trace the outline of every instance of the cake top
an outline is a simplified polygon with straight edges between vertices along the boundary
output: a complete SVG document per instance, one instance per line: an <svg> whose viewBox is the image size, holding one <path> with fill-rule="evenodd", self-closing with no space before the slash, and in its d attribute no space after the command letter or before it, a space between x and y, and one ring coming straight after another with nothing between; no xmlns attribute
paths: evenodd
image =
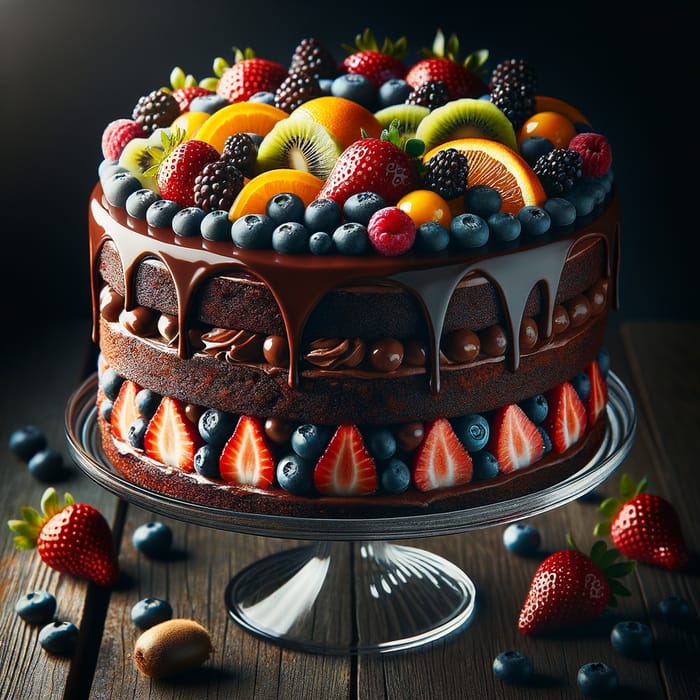
<svg viewBox="0 0 700 700"><path fill-rule="evenodd" d="M381 47L369 29L364 31L341 59L315 38L302 38L286 64L236 49L232 64L220 57L213 61L214 76L197 81L178 67L170 73L170 86L157 88L137 100L129 116L115 119L104 128L99 176L106 201L154 229L171 229L176 236L227 242L238 248L270 250L283 254L372 256L440 256L495 249L544 240L579 227L602 207L613 185L611 145L575 106L542 93L535 69L523 58L507 58L490 67L486 49L461 57L458 37L437 31L432 48L422 50L419 60L407 61L407 41L385 39Z"/></svg>

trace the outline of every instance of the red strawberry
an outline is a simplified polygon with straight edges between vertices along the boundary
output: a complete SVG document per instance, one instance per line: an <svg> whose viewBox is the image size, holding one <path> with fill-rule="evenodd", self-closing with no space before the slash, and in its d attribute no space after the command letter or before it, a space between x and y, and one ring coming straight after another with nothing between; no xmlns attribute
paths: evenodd
<svg viewBox="0 0 700 700"><path fill-rule="evenodd" d="M173 90L171 94L176 100L180 107L180 112L188 112L193 98L213 94L213 91L198 85L194 85L192 86L184 86Z"/></svg>
<svg viewBox="0 0 700 700"><path fill-rule="evenodd" d="M496 457L501 473L508 473L529 466L538 460L543 456L545 447L542 436L535 425L517 404L510 404L498 410L492 421L488 449Z"/></svg>
<svg viewBox="0 0 700 700"><path fill-rule="evenodd" d="M449 100L467 97L478 97L488 92L488 87L479 75L478 71L487 59L489 53L484 50L472 53L463 61L459 61L459 41L454 33L446 43L444 34L438 29L432 48L421 52L426 57L415 64L408 70L405 79L414 90L429 81L442 81L447 87Z"/></svg>
<svg viewBox="0 0 700 700"><path fill-rule="evenodd" d="M689 552L684 539L677 513L668 501L657 495L646 493L647 479L642 479L637 485L626 473L620 480L620 497L607 498L599 505L599 511L609 518L595 525L594 534L599 535L609 534L614 545L627 557L641 562L659 565L670 570L682 570L689 562Z"/></svg>
<svg viewBox="0 0 700 700"><path fill-rule="evenodd" d="M22 507L23 520L10 520L8 524L11 530L16 533L15 544L18 549L27 550L36 547L42 561L53 569L105 586L115 585L119 577L119 567L111 530L103 515L94 507L85 503L76 503L71 495L66 492L62 506L55 488L50 487L44 492L41 503L42 513L30 507Z"/></svg>
<svg viewBox="0 0 700 700"><path fill-rule="evenodd" d="M416 487L421 491L426 491L469 483L472 478L473 468L472 459L455 434L449 421L445 418L439 418L425 425L425 437L416 452L413 468L413 480Z"/></svg>
<svg viewBox="0 0 700 700"><path fill-rule="evenodd" d="M410 216L397 207L385 207L372 214L367 226L370 243L378 253L388 256L400 255L410 250L415 240L416 232L416 227Z"/></svg>
<svg viewBox="0 0 700 700"><path fill-rule="evenodd" d="M263 422L257 418L242 415L239 419L236 428L224 447L219 463L221 476L224 480L241 485L250 486L262 489L268 489L273 482L275 467L274 460L265 440L265 434Z"/></svg>
<svg viewBox="0 0 700 700"><path fill-rule="evenodd" d="M219 152L208 143L194 139L190 139L176 146L162 161L158 166L156 177L158 187L163 198L175 201L183 208L195 205L194 192L195 178L199 175L206 165L219 159Z"/></svg>
<svg viewBox="0 0 700 700"><path fill-rule="evenodd" d="M519 615L518 628L525 635L545 633L575 626L593 620L607 607L614 607L616 603L615 595L629 595L629 591L616 579L628 574L634 568L634 562L616 561L620 553L613 549L608 550L602 541L595 542L589 556L578 550L569 536L569 549L557 551L545 558L536 571Z"/></svg>
<svg viewBox="0 0 700 700"><path fill-rule="evenodd" d="M561 454L578 441L583 435L587 426L587 415L585 407L571 383L565 382L546 394L549 407L549 411L543 425L550 437L554 451Z"/></svg>
<svg viewBox="0 0 700 700"><path fill-rule="evenodd" d="M118 160L126 144L134 138L144 138L147 136L142 127L139 123L131 119L116 119L108 124L103 133L101 143L102 152L105 159L114 160Z"/></svg>
<svg viewBox="0 0 700 700"><path fill-rule="evenodd" d="M110 424L113 436L118 440L127 441L129 427L133 424L136 419L140 417L140 413L136 405L136 394L140 391L141 387L129 380L125 380L121 385L118 396L113 405L110 417Z"/></svg>
<svg viewBox="0 0 700 700"><path fill-rule="evenodd" d="M386 81L392 79L402 79L406 73L406 69L400 59L406 53L406 40L404 36L395 42L386 37L381 48L370 29L365 29L362 35L357 35L354 47L346 46L345 48L352 52L342 61L342 66L347 73L363 75L369 79L377 89Z"/></svg>
<svg viewBox="0 0 700 700"><path fill-rule="evenodd" d="M184 406L175 399L167 396L162 398L155 413L149 422L144 438L144 450L149 457L162 464L175 467L186 472L194 472L194 455L202 444L202 440L194 424L187 418Z"/></svg>
<svg viewBox="0 0 700 700"><path fill-rule="evenodd" d="M225 98L231 103L245 101L255 93L263 91L274 93L287 76L287 68L281 64L272 60L255 57L254 53L250 48L243 51L235 48L235 62L231 67L222 59L217 59L214 65L215 72L220 78L216 90L217 94Z"/></svg>
<svg viewBox="0 0 700 700"><path fill-rule="evenodd" d="M597 361L594 360L586 369L586 373L589 379L591 387L586 403L587 414L588 418L588 424L591 425L596 421L599 415L605 411L608 396L607 385Z"/></svg>
<svg viewBox="0 0 700 700"><path fill-rule="evenodd" d="M360 431L355 425L343 424L337 428L327 447L316 464L313 476L315 488L323 495L371 495L377 490L377 475L375 462L366 449Z"/></svg>

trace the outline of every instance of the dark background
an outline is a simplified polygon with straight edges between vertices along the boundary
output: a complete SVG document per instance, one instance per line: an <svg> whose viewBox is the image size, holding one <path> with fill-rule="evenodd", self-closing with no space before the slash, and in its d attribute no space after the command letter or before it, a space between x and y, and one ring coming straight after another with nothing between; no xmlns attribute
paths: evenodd
<svg viewBox="0 0 700 700"><path fill-rule="evenodd" d="M218 55L232 61L232 46L253 47L257 54L287 64L297 42L305 36L318 36L340 59L346 54L340 47L369 25L380 38L408 36L410 59L423 46L430 46L437 27L460 36L464 54L481 47L490 49L489 68L504 58L526 57L537 70L540 94L554 95L578 106L611 143L622 208L623 262L619 320L638 318L698 318L697 283L690 261L698 231L697 194L698 123L696 107L698 62L689 2L681 9L668 2L655 14L621 14L611 2L505 3L371 2L365 12L359 2L332 4L252 0L245 2L124 1L103 3L98 0L0 0L0 229L3 241L0 266L0 296L4 321L21 333L22 324L89 315L87 203L101 157L100 138L106 123L118 117L128 117L139 96L168 83L171 67L179 65L199 78L212 74L211 63Z"/></svg>

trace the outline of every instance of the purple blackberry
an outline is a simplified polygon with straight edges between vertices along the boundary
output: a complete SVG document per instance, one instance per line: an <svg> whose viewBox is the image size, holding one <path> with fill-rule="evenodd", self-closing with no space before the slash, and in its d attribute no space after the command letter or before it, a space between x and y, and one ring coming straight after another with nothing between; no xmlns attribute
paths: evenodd
<svg viewBox="0 0 700 700"><path fill-rule="evenodd" d="M534 71L525 59L507 59L498 64L492 72L489 85L490 90L503 84L519 85L523 87L528 94L536 94L536 76Z"/></svg>
<svg viewBox="0 0 700 700"><path fill-rule="evenodd" d="M245 177L253 177L253 167L256 161L257 153L257 147L252 137L248 133L240 132L227 137L222 152L221 158L237 168Z"/></svg>
<svg viewBox="0 0 700 700"><path fill-rule="evenodd" d="M490 100L503 111L515 128L519 129L522 125L535 111L535 101L537 85L536 76L533 70L525 59L508 59L498 64L493 71L490 80Z"/></svg>
<svg viewBox="0 0 700 700"><path fill-rule="evenodd" d="M469 168L467 157L457 149L447 148L437 153L429 159L425 165L424 184L426 188L434 191L447 200L463 195L466 191Z"/></svg>
<svg viewBox="0 0 700 700"><path fill-rule="evenodd" d="M180 113L180 108L178 102L172 95L161 90L155 90L146 95L142 96L138 101L133 110L132 115L132 119L140 124L143 129L148 135L158 128L169 126Z"/></svg>
<svg viewBox="0 0 700 700"><path fill-rule="evenodd" d="M195 178L194 189L194 198L195 204L206 212L217 210L224 210L228 211L231 207L235 198L242 189L244 182L243 174L235 166L224 160L220 159L206 165L200 174Z"/></svg>
<svg viewBox="0 0 700 700"><path fill-rule="evenodd" d="M311 37L303 39L297 46L292 57L289 69L289 73L302 72L317 79L332 79L338 74L338 66L335 59L328 49L319 42L316 38Z"/></svg>
<svg viewBox="0 0 700 700"><path fill-rule="evenodd" d="M446 83L438 80L427 81L411 92L406 99L406 104L411 104L423 106L433 110L447 103L449 99L448 89Z"/></svg>
<svg viewBox="0 0 700 700"><path fill-rule="evenodd" d="M565 148L557 148L544 155L540 156L533 167L534 172L538 175L546 194L550 197L563 194L571 190L582 174L582 158L578 152Z"/></svg>
<svg viewBox="0 0 700 700"><path fill-rule="evenodd" d="M274 97L274 106L284 111L289 113L308 100L322 96L322 91L318 79L302 71L295 71L288 74L276 91Z"/></svg>

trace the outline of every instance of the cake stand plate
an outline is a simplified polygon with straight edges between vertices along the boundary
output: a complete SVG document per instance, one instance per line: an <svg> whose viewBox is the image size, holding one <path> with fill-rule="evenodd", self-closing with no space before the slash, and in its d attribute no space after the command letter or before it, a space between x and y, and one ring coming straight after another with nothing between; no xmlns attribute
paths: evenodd
<svg viewBox="0 0 700 700"><path fill-rule="evenodd" d="M313 544L283 551L253 563L233 577L225 590L225 605L232 618L248 632L286 647L314 653L339 654L387 653L420 647L464 628L475 612L475 585L463 570L441 557L417 548L386 541L452 534L528 518L568 503L595 488L621 464L632 446L637 422L636 405L625 384L612 372L608 376L608 398L605 435L599 450L582 469L558 484L526 495L497 503L444 513L376 518L311 518L245 513L207 507L148 491L126 480L113 467L102 449L95 403L97 376L90 377L70 396L64 416L68 449L77 466L102 487L131 503L158 514L207 527L257 535L308 540Z"/></svg>

